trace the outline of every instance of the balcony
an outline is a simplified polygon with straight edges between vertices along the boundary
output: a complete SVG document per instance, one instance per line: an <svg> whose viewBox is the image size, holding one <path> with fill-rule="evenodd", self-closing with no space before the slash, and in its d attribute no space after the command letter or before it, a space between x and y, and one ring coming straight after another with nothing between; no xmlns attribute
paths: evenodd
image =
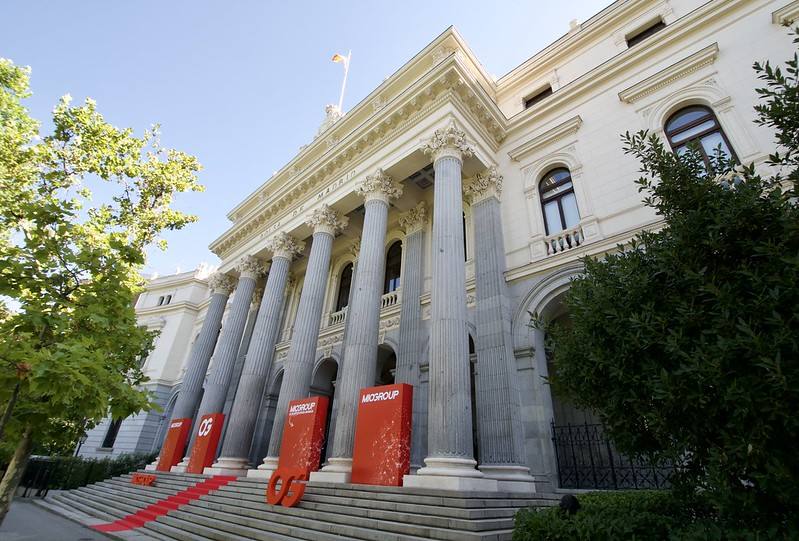
<svg viewBox="0 0 799 541"><path fill-rule="evenodd" d="M544 240L547 256L558 254L575 248L581 245L585 239L581 226L579 226L564 230L558 233L545 237Z"/></svg>
<svg viewBox="0 0 799 541"><path fill-rule="evenodd" d="M398 289L391 292L384 294L381 299L381 310L387 308L397 305L400 301L399 289Z"/></svg>
<svg viewBox="0 0 799 541"><path fill-rule="evenodd" d="M344 308L336 312L333 312L329 314L328 322L328 326L338 325L344 323L346 319L347 311L348 307L345 306Z"/></svg>

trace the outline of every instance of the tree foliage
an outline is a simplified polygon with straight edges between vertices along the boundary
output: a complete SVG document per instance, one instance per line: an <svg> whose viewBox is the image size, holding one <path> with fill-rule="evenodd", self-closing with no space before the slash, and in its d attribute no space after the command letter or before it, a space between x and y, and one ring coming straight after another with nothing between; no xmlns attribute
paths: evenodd
<svg viewBox="0 0 799 541"><path fill-rule="evenodd" d="M161 232L179 229L197 219L171 208L174 193L202 190L195 177L201 166L193 156L160 146L157 126L136 137L131 129L119 129L106 122L91 99L74 106L66 95L52 111L53 132L41 137L38 123L29 116L23 102L29 95L29 72L4 59L0 61L0 295L7 301L0 313L0 403L6 403L2 441L5 453L46 440L53 446L65 438L74 438L75 430L109 415L119 419L150 406L149 395L139 387L145 381L139 365L151 348L154 334L137 325L132 303L143 282L139 272L145 260L145 250L154 243L165 246ZM0 499L13 482L8 471L0 488ZM29 433L35 441L23 443L24 435Z"/></svg>
<svg viewBox="0 0 799 541"><path fill-rule="evenodd" d="M601 259L585 259L585 274L573 281L565 301L573 325L548 328L554 357L553 386L580 406L596 410L616 444L627 453L665 457L678 464L677 489L710 493L725 520L772 521L799 514L799 416L795 415L799 406L799 214L797 184L799 177L799 67L796 54L783 69L767 63L753 66L766 87L759 89L758 123L775 129L779 149L767 161L770 176L760 175L753 166L734 165L717 155L708 168L695 150L678 157L658 137L644 132L623 137L626 152L638 158L643 176L637 181L646 201L665 222L661 230L639 234L633 243Z"/></svg>

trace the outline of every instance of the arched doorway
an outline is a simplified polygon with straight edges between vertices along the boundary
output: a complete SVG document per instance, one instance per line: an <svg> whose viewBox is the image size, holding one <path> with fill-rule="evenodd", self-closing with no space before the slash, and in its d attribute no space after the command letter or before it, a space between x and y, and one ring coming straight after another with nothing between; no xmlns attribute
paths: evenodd
<svg viewBox="0 0 799 541"><path fill-rule="evenodd" d="M329 436L332 432L331 427L333 420L335 385L338 372L338 364L334 358L325 358L317 367L312 380L312 384L310 390L310 396L324 396L328 398L329 402L325 427L325 434L323 447L320 456L320 466L325 462L327 455L327 451Z"/></svg>

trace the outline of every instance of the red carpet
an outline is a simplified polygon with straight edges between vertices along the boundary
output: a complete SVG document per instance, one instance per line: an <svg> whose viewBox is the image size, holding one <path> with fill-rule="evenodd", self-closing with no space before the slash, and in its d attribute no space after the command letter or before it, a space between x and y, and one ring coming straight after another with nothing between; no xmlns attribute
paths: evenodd
<svg viewBox="0 0 799 541"><path fill-rule="evenodd" d="M223 486L236 479L232 476L214 476L176 494L150 505L143 509L113 522L91 526L95 530L103 532L111 532L122 531L136 528L188 503L206 494Z"/></svg>

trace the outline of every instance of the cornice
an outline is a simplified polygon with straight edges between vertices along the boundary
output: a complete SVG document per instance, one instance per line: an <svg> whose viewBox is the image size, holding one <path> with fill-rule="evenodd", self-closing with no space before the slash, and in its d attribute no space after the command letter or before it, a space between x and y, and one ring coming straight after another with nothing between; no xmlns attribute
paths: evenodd
<svg viewBox="0 0 799 541"><path fill-rule="evenodd" d="M270 195L259 198L259 204L245 216L240 218L228 231L211 243L210 249L223 260L238 244L247 241L257 234L271 233L274 225L285 219L294 217L303 211L302 206L310 199L323 193L332 186L351 179L356 166L384 146L388 140L395 139L435 109L448 102L457 106L495 151L506 135L506 120L496 105L465 67L458 55L452 55L423 76L398 97L385 105L354 131L348 134L318 160L278 188L272 189Z"/></svg>
<svg viewBox="0 0 799 541"><path fill-rule="evenodd" d="M526 156L537 151L543 147L569 136L575 135L579 129L583 122L580 116L576 115L568 120L516 147L507 152L513 161L517 161Z"/></svg>
<svg viewBox="0 0 799 541"><path fill-rule="evenodd" d="M717 43L713 43L668 67L622 91L618 95L621 102L632 103L700 69L713 63L718 56L719 48Z"/></svg>
<svg viewBox="0 0 799 541"><path fill-rule="evenodd" d="M542 120L547 115L568 105L574 106L578 98L587 93L596 92L597 87L607 82L633 72L633 67L662 54L666 48L693 32L721 19L737 9L747 7L751 10L758 10L760 6L748 0L713 0L677 20L659 32L656 39L657 47L649 46L634 47L626 50L567 84L546 100L511 117L508 124L509 134L525 128Z"/></svg>
<svg viewBox="0 0 799 541"><path fill-rule="evenodd" d="M772 12L772 21L774 24L785 25L789 25L799 20L799 0L795 0L790 2L781 8Z"/></svg>

